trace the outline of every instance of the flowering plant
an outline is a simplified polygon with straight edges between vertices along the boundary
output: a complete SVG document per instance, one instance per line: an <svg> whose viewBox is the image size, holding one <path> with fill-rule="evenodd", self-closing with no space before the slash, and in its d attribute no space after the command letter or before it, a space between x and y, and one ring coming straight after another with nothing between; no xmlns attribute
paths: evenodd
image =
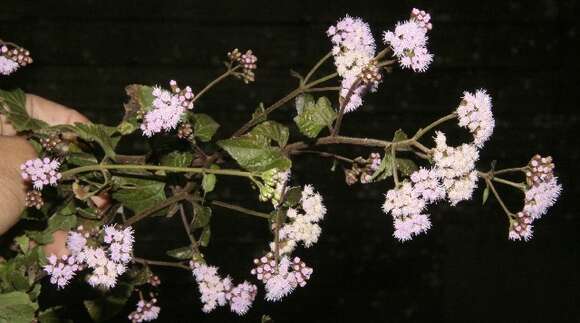
<svg viewBox="0 0 580 323"><path fill-rule="evenodd" d="M263 285L265 299L274 302L281 300L315 276L315 270L293 253L299 247L310 248L318 241L327 211L323 198L312 185L294 183L291 170L297 155L314 154L345 165L344 178L348 185L387 181L390 185L381 209L393 218L393 237L402 243L428 231L433 226L426 211L428 205L446 201L453 206L472 197L480 179L484 183L483 204L492 193L507 216L508 239L526 241L532 238L532 226L555 202L561 191L551 158L536 155L525 165L497 170L495 162L485 172L476 168L480 151L493 133L495 124L490 95L484 90L465 91L448 114L409 135L398 129L390 140L341 136L341 124L348 115L364 108L363 97L378 90L383 78L397 66L418 73L427 71L434 58L428 49L428 33L433 29L430 14L414 8L409 18L383 34L384 47L379 52L369 25L359 18L346 16L326 31L333 48L303 76L293 71L299 85L284 97L267 107L259 106L248 121L230 136L217 135L220 126L210 115L197 111L196 104L209 90L230 76L247 83L254 82L258 59L250 49L242 53L236 49L228 53L224 72L199 91L170 80L168 87L133 84L127 87L128 100L123 121L119 125L82 124L51 126L26 114L24 93L20 90L0 92L0 113L36 148L39 158L27 161L21 167L23 181L29 184L26 200L28 208L22 216L24 232L16 237L13 257L0 263L0 309L9 309L9 321L51 320L60 313L60 307L39 309L40 281L45 277L57 289L65 288L74 280L83 280L100 292L99 298L83 302L94 321L103 320L119 311L135 291L138 296L136 308L128 317L132 322L152 321L160 314L156 289L161 282L154 272L156 265L189 270L200 294L202 312L210 312L223 305L240 316L248 312ZM205 261L204 252L211 240L211 219L222 207L256 217L272 234L261 255L246 264L251 281L236 282ZM183 247L166 251L173 261L146 259L133 251L138 236L134 224L159 214L181 222L188 240ZM219 177L238 177L241 184L256 191L256 198L263 203L259 211L217 200ZM0 74L7 75L32 62L28 51L14 44L0 41ZM146 155L124 155L119 153L122 139L136 135L151 140L162 137L167 143L162 146L152 144ZM270 112L294 102L293 122L302 140L290 141L290 126L268 119ZM51 242L53 234L60 230L67 231L67 255L44 255L41 246ZM470 140L457 146L448 143L447 135L437 128L448 121L470 132ZM499 183L523 193L521 211L515 212L504 203L496 188ZM353 145L370 148L369 156L345 156L317 149L333 145ZM337 72L314 79L321 66L332 59ZM324 92L337 93L337 101L318 94ZM102 205L93 200L97 196L108 201Z"/></svg>

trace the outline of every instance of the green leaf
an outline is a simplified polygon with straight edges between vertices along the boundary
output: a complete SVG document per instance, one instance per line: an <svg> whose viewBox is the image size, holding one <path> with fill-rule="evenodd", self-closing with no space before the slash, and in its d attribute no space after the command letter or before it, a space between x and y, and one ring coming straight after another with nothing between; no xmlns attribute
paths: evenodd
<svg viewBox="0 0 580 323"><path fill-rule="evenodd" d="M268 315L262 315L261 322L262 323L274 323L274 320Z"/></svg>
<svg viewBox="0 0 580 323"><path fill-rule="evenodd" d="M26 96L24 92L19 89L11 91L5 91L0 89L0 114L5 115L8 121L17 132L32 130L32 131L47 127L49 125L43 121L35 119L29 116L28 112L26 110Z"/></svg>
<svg viewBox="0 0 580 323"><path fill-rule="evenodd" d="M27 294L23 292L12 292L4 294L0 294L0 323L29 323L33 321L35 317L35 312L38 308L38 304L32 302Z"/></svg>
<svg viewBox="0 0 580 323"><path fill-rule="evenodd" d="M206 247L208 246L210 241L211 235L211 231L210 226L206 226L203 230L201 235L199 239L199 242L201 246Z"/></svg>
<svg viewBox="0 0 580 323"><path fill-rule="evenodd" d="M330 127L336 116L336 112L332 107L330 101L325 97L320 97L315 105L312 101L306 101L302 109L294 119L294 120L300 131L302 133L308 137L313 138L317 137L321 130L326 127Z"/></svg>
<svg viewBox="0 0 580 323"><path fill-rule="evenodd" d="M287 144L289 137L289 129L285 126L277 122L271 121L266 121L254 127L250 133L251 135L264 137L276 141L281 149Z"/></svg>
<svg viewBox="0 0 580 323"><path fill-rule="evenodd" d="M488 187L487 185L483 192L482 203L482 205L486 205L485 204L489 197L490 191L489 185Z"/></svg>
<svg viewBox="0 0 580 323"><path fill-rule="evenodd" d="M301 114L304 109L305 106L310 105L314 105L316 104L315 100L313 96L309 94L305 94L298 96L295 101L295 106L298 114Z"/></svg>
<svg viewBox="0 0 580 323"><path fill-rule="evenodd" d="M79 166L83 166L94 165L98 163L96 157L91 154L83 152L73 152L68 155L67 159L69 163L75 165Z"/></svg>
<svg viewBox="0 0 580 323"><path fill-rule="evenodd" d="M191 229L193 230L204 227L208 226L210 222L212 214L212 209L209 207L205 207L197 205L195 205L194 208L194 212L195 216L193 221L191 225Z"/></svg>
<svg viewBox="0 0 580 323"><path fill-rule="evenodd" d="M293 207L299 203L302 197L302 191L301 187L290 187L286 192L286 194L285 205L289 207Z"/></svg>
<svg viewBox="0 0 580 323"><path fill-rule="evenodd" d="M26 231L27 236L34 240L40 244L47 244L52 242L53 240L52 234L56 231L60 230L67 231L74 227L77 223L76 210L74 204L75 203L71 201L64 207L59 210L48 219L48 224L46 229L42 231Z"/></svg>
<svg viewBox="0 0 580 323"><path fill-rule="evenodd" d="M121 123L116 128L121 134L126 135L131 133L140 128L140 118L141 112L146 112L151 110L154 97L152 93L153 88L149 86L133 84L126 87L126 92L130 99L127 103L124 104L125 114Z"/></svg>
<svg viewBox="0 0 580 323"><path fill-rule="evenodd" d="M220 126L213 118L206 114L192 114L195 121L194 128L194 136L198 138L201 142L207 142L211 140L211 139L217 131Z"/></svg>
<svg viewBox="0 0 580 323"><path fill-rule="evenodd" d="M401 158L397 158L396 162L397 166L397 168L401 174L406 175L404 176L409 176L414 172L418 170L418 167L414 161L410 159Z"/></svg>
<svg viewBox="0 0 580 323"><path fill-rule="evenodd" d="M393 142L397 142L405 140L409 139L408 138L407 134L401 129L398 129L395 133L393 137Z"/></svg>
<svg viewBox="0 0 580 323"><path fill-rule="evenodd" d="M373 174L371 177L372 182L373 181L378 181L383 180L391 176L393 176L393 168L392 155L387 153L388 154L385 154L378 168Z"/></svg>
<svg viewBox="0 0 580 323"><path fill-rule="evenodd" d="M204 191L204 192L208 193L213 191L214 189L216 184L217 178L215 174L204 174L203 176L202 183L202 187Z"/></svg>
<svg viewBox="0 0 580 323"><path fill-rule="evenodd" d="M19 236L14 239L15 241L18 245L22 253L26 253L29 249L30 244L30 240L26 235L22 235L20 236Z"/></svg>
<svg viewBox="0 0 580 323"><path fill-rule="evenodd" d="M291 162L282 152L279 148L272 147L264 145L264 142L260 142L259 138L247 134L246 136L218 141L218 145L225 150L244 168L250 171L262 172L273 168L277 168L283 171L287 169L291 166Z"/></svg>
<svg viewBox="0 0 580 323"><path fill-rule="evenodd" d="M40 323L56 323L73 322L70 320L66 319L66 320L61 318L60 316L60 312L62 312L64 308L65 307L59 306L54 306L56 307L52 307L40 312L38 316Z"/></svg>
<svg viewBox="0 0 580 323"><path fill-rule="evenodd" d="M134 285L125 281L120 281L115 288L107 292L97 299L91 300L86 300L83 302L91 318L96 322L104 322L109 320L119 313L123 309L125 304L132 293Z"/></svg>
<svg viewBox="0 0 580 323"><path fill-rule="evenodd" d="M166 200L165 188L165 184L164 182L141 178L131 177L120 177L116 176L112 178L115 180L121 185L130 187L120 189L112 194L112 197L134 212L137 213L152 207Z"/></svg>
<svg viewBox="0 0 580 323"><path fill-rule="evenodd" d="M162 157L160 164L164 166L177 167L190 167L193 160L193 154L189 152L174 151Z"/></svg>
<svg viewBox="0 0 580 323"><path fill-rule="evenodd" d="M252 115L252 121L255 123L262 122L267 120L267 117L264 115L265 109L264 105L261 101L260 103Z"/></svg>
<svg viewBox="0 0 580 323"><path fill-rule="evenodd" d="M170 250L167 251L166 254L171 257L181 260L185 260L192 259L193 255L193 250L191 246L184 246L186 247L182 247Z"/></svg>
<svg viewBox="0 0 580 323"><path fill-rule="evenodd" d="M114 159L116 155L114 149L119 138L114 139L112 138L116 131L116 129L111 127L106 126L97 124L93 124L75 123L75 125L66 127L67 128L75 133L82 139L88 142L96 142L103 150L106 156Z"/></svg>

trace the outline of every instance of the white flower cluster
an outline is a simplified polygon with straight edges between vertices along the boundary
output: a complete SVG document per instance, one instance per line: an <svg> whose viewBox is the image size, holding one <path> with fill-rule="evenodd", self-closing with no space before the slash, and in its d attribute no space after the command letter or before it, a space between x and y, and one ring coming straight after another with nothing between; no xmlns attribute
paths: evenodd
<svg viewBox="0 0 580 323"><path fill-rule="evenodd" d="M355 110L362 105L362 97L368 90L375 92L381 75L377 73L363 73L369 65L373 65L372 61L375 55L376 48L375 41L368 24L359 18L355 18L348 16L338 21L336 25L329 27L327 34L330 38L333 45L332 52L337 72L342 79L340 95L342 99L348 101L345 106L345 112L350 112ZM364 74L369 74L372 82L368 84L359 79Z"/></svg>
<svg viewBox="0 0 580 323"><path fill-rule="evenodd" d="M270 252L259 259L254 259L255 267L251 270L251 274L254 275L265 284L266 294L265 298L269 301L278 301L289 294L293 292L296 287L304 287L314 270L309 267L299 258L295 257L291 260L287 255L280 258L277 265L274 253Z"/></svg>
<svg viewBox="0 0 580 323"><path fill-rule="evenodd" d="M42 190L46 186L55 186L62 176L58 171L60 164L56 159L45 158L40 159L40 158L29 160L20 166L22 172L21 175L24 180L31 181L35 190Z"/></svg>
<svg viewBox="0 0 580 323"><path fill-rule="evenodd" d="M121 230L111 226L105 226L104 246L90 246L88 242L92 235L88 232L83 231L83 227L79 226L76 231L70 231L67 240L67 247L71 254L65 259L68 265L61 266L62 262L55 263L56 257L52 254L49 258L49 264L44 269L51 277L51 283L56 284L61 288L68 283L68 282L74 275L67 272L71 270L75 272L88 268L92 269L88 276L88 282L91 286L96 287L112 288L116 285L118 276L123 274L126 270L126 265L132 258L132 252L134 240L133 235L133 231L131 226ZM66 270L67 274L62 277L62 270Z"/></svg>
<svg viewBox="0 0 580 323"><path fill-rule="evenodd" d="M46 273L50 275L50 282L55 285L60 289L67 285L69 282L76 274L79 270L80 266L77 262L76 258L72 256L63 256L59 259L55 254L47 257L48 262L43 268Z"/></svg>
<svg viewBox="0 0 580 323"><path fill-rule="evenodd" d="M204 305L202 309L207 314L219 306L224 306L229 303L230 310L242 316L249 310L254 300L257 293L257 287L245 281L233 287L231 277L222 278L217 274L218 268L204 264L191 262L192 272L198 284L199 290L201 294L201 300Z"/></svg>
<svg viewBox="0 0 580 323"><path fill-rule="evenodd" d="M554 176L553 172L555 167L550 156L546 157L542 157L536 154L530 161L526 173L528 184L525 194L524 205L523 210L517 214L510 222L509 238L512 240L529 240L532 236L532 225L534 221L540 218L547 213L548 209L553 206L560 195L563 187L558 182L558 178Z"/></svg>
<svg viewBox="0 0 580 323"><path fill-rule="evenodd" d="M288 208L287 215L291 222L283 224L279 231L279 239L281 242L277 249L280 254L287 254L291 253L300 241L307 248L316 243L321 233L321 229L318 223L325 215L327 210L323 203L323 198L319 193L315 192L311 185L305 185L303 190L301 199L299 204L300 208ZM276 247L274 241L270 245L272 251L276 251Z"/></svg>
<svg viewBox="0 0 580 323"><path fill-rule="evenodd" d="M477 147L481 148L486 141L491 137L495 126L495 121L491 109L491 98L484 89L480 89L473 94L469 92L464 92L463 100L461 102L456 112L459 120L459 126L466 128L474 135L474 143Z"/></svg>
<svg viewBox="0 0 580 323"><path fill-rule="evenodd" d="M152 298L149 302L142 299L138 301L136 310L131 313L128 317L132 323L136 323L147 322L157 319L160 312L160 307L155 305L157 302L157 298Z"/></svg>
<svg viewBox="0 0 580 323"><path fill-rule="evenodd" d="M463 144L457 147L451 147L446 144L446 137L444 133L437 131L435 138L436 147L434 149L433 158L438 176L442 181L443 186L447 193L447 197L452 205L456 205L458 202L471 199L474 190L478 179L477 172L475 169L475 163L479 157L479 151L475 145L467 144Z"/></svg>
<svg viewBox="0 0 580 323"><path fill-rule="evenodd" d="M429 216L422 213L427 203L421 198L419 193L410 182L404 182L400 187L389 190L386 195L386 199L383 205L383 211L387 214L391 213L393 217L395 231L393 232L394 237L401 241L411 240L413 236L426 232L431 226Z"/></svg>
<svg viewBox="0 0 580 323"><path fill-rule="evenodd" d="M28 64L32 63L32 59L28 50L12 45L5 44L0 41L0 75L9 75L16 71L19 67L28 65Z"/></svg>
<svg viewBox="0 0 580 323"><path fill-rule="evenodd" d="M193 109L194 94L189 86L182 90L178 86L175 80L170 81L171 92L159 87L154 87L152 93L155 98L153 101L153 108L145 114L141 125L141 129L145 136L149 137L161 132L174 130L180 122L186 109Z"/></svg>
<svg viewBox="0 0 580 323"><path fill-rule="evenodd" d="M414 9L411 15L411 19L406 21L397 23L394 31L388 31L384 32L383 37L385 44L389 44L393 50L393 54L397 57L401 66L405 68L409 68L416 72L422 72L426 71L433 59L433 55L428 52L427 47L427 31L431 29L430 15L422 11ZM416 10L418 14L414 14Z"/></svg>

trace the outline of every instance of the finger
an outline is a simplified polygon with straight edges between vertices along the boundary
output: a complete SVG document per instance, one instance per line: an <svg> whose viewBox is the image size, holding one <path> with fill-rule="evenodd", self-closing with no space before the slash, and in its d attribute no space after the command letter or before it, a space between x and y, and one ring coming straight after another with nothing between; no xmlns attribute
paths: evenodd
<svg viewBox="0 0 580 323"><path fill-rule="evenodd" d="M31 94L26 94L26 108L27 112L32 118L44 121L50 125L71 124L78 122L84 123L89 121L87 118L75 110L35 95ZM1 135L8 136L12 136L16 135L16 132L9 122L8 123L2 115L0 118L0 129Z"/></svg>
<svg viewBox="0 0 580 323"><path fill-rule="evenodd" d="M43 246L44 253L48 256L53 254L60 258L64 255L68 255L69 251L66 247L66 243L68 234L66 231L58 230L52 234L53 238L53 242L50 243Z"/></svg>

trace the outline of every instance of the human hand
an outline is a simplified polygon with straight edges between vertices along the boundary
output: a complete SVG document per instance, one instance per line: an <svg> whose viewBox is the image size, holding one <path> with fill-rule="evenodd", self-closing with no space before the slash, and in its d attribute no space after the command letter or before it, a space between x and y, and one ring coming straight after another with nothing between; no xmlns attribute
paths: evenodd
<svg viewBox="0 0 580 323"><path fill-rule="evenodd" d="M19 136L11 125L0 114L0 223L0 236L17 223L25 206L26 186L21 177L20 165L30 159L36 158L35 150L25 139ZM31 94L26 94L26 109L29 115L33 118L41 120L51 125L66 124L71 124L79 122L90 122L87 118L75 110ZM46 245L44 249L47 254L53 253L60 256L66 253L65 243L66 239L66 232L58 231L53 234L54 239L53 243ZM98 198L93 200L97 206L107 203L104 199Z"/></svg>

